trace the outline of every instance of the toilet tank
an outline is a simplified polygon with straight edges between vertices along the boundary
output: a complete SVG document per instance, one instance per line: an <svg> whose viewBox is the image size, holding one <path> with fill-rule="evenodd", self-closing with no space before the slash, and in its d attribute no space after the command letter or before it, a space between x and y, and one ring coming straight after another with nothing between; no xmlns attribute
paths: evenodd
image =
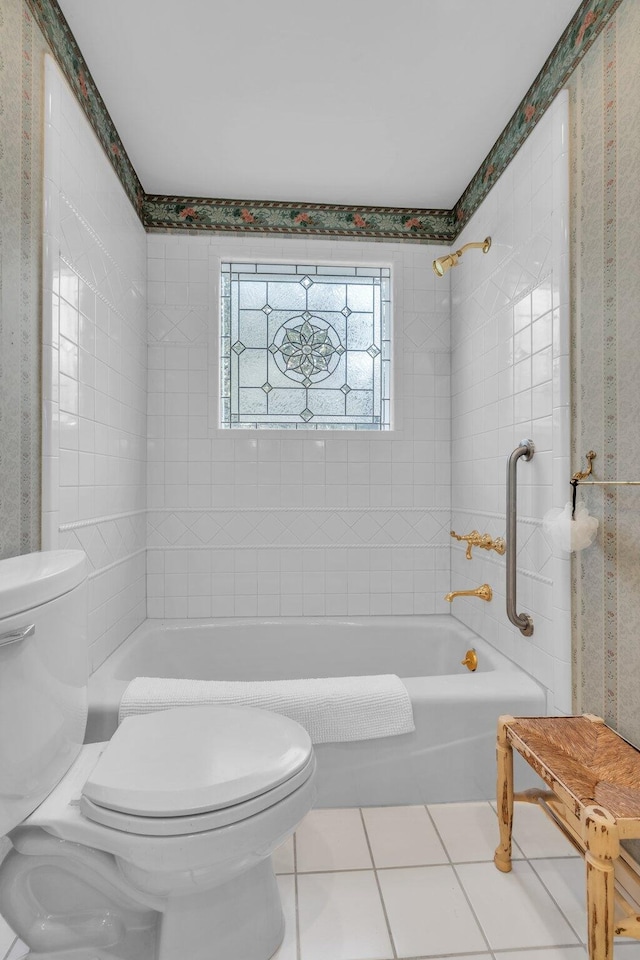
<svg viewBox="0 0 640 960"><path fill-rule="evenodd" d="M87 715L87 575L85 554L80 551L63 550L36 553L0 561L0 836L4 835L32 812L60 780L78 755L83 741Z"/></svg>

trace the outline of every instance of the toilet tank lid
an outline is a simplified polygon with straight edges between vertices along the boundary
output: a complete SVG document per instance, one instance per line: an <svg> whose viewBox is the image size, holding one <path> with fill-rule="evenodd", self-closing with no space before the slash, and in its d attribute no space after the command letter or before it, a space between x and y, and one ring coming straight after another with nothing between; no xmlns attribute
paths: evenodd
<svg viewBox="0 0 640 960"><path fill-rule="evenodd" d="M0 560L0 619L24 612L62 596L80 584L87 577L86 557L83 551L75 550L56 550L39 552Z"/></svg>

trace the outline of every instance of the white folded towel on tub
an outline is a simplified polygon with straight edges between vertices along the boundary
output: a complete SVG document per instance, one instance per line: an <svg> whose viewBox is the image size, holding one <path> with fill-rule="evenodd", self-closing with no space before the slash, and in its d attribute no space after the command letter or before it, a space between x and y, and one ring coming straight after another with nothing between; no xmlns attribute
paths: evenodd
<svg viewBox="0 0 640 960"><path fill-rule="evenodd" d="M405 734L415 730L411 701L403 682L395 675L264 681L218 681L138 677L130 682L123 695L119 710L119 723L129 716L182 706L207 704L218 705L240 705L258 707L288 716L305 727L314 743L354 741Z"/></svg>

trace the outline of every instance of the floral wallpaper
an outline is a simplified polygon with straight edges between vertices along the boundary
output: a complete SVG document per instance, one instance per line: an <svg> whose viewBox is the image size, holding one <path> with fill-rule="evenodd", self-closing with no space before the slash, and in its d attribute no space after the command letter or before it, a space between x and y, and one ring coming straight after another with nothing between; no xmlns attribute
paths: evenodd
<svg viewBox="0 0 640 960"><path fill-rule="evenodd" d="M626 2L621 5L571 79L572 143L571 249L573 318L572 396L573 470L583 469L586 451L595 450L594 475L597 480L640 480L638 365L640 361L638 335L640 211L640 3ZM579 487L579 495L600 523L597 541L591 548L575 556L573 574L573 625L574 697L576 709L598 714L640 747L640 699L636 685L640 664L640 645L637 628L640 617L640 486L584 486Z"/></svg>
<svg viewBox="0 0 640 960"><path fill-rule="evenodd" d="M40 539L40 307L42 224L42 64L45 45L31 15L21 0L1 0L0 13L0 558L39 549Z"/></svg>

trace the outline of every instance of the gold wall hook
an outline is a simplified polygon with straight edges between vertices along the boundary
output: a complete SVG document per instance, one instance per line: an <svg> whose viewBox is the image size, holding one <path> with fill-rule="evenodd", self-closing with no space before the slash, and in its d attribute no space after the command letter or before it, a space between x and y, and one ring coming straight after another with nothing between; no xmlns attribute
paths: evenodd
<svg viewBox="0 0 640 960"><path fill-rule="evenodd" d="M471 648L466 653L465 658L461 661L461 665L466 666L471 672L475 672L477 668L478 664L478 658L475 649Z"/></svg>
<svg viewBox="0 0 640 960"><path fill-rule="evenodd" d="M487 602L491 601L493 594L491 586L486 583L473 590L460 591L456 591L446 594L444 598L446 601L451 603L457 597L476 597Z"/></svg>
<svg viewBox="0 0 640 960"><path fill-rule="evenodd" d="M504 538L499 537L494 539L487 533L481 535L476 529L467 535L458 535L455 531L451 530L449 535L459 541L463 541L467 542L466 559L472 559L472 548L476 546L482 549L489 550L493 550L500 555L504 555L506 548L506 544Z"/></svg>
<svg viewBox="0 0 640 960"><path fill-rule="evenodd" d="M640 486L640 481L612 480L605 480L585 479L592 475L593 467L592 461L597 457L595 451L589 451L586 455L588 466L587 470L574 473L570 482L573 486L575 491L578 484L601 486Z"/></svg>
<svg viewBox="0 0 640 960"><path fill-rule="evenodd" d="M572 481L576 480L578 481L583 480L592 474L593 466L593 461L597 456L595 452L592 450L586 454L586 458L588 462L588 466L586 471L579 471L573 474Z"/></svg>

